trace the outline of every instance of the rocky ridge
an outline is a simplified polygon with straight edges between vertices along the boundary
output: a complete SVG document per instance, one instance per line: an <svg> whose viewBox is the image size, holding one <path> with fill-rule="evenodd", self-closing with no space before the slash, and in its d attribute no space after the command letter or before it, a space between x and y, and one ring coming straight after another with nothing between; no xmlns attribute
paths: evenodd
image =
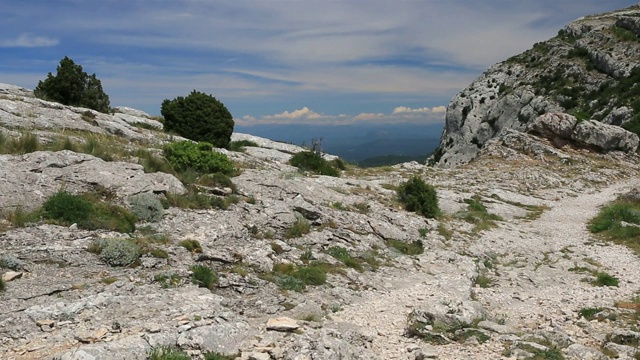
<svg viewBox="0 0 640 360"><path fill-rule="evenodd" d="M151 348L166 345L179 347L197 359L209 350L246 359L524 359L546 351L572 359L606 359L614 353L621 359L634 359L640 339L632 309L616 308L616 302L629 302L639 294L640 261L628 248L599 240L586 231L586 223L596 214L598 207L637 186L638 155L617 151L602 153L565 146L522 132L509 130L487 142L474 162L452 169L432 168L416 163L372 169L349 168L338 178L301 173L286 161L302 148L236 133L232 139L256 142L242 153L223 150L242 171L234 180L236 195L241 198L227 209L190 210L170 206L158 223L139 223L136 233L124 234L39 223L16 227L0 222L0 256L5 265L0 271L7 280L7 290L0 292L0 357L4 359L146 359ZM97 190L114 195L111 201L124 204L129 196L146 192L161 197L184 190L180 181L168 173L145 173L133 154L106 161L94 156L66 150L0 156L0 195L0 208L5 215L19 206L36 206L61 186L73 192ZM86 109L64 107L34 99L27 90L4 85L0 116L0 133L13 139L28 131L46 142L63 135L89 141L98 134L103 142L153 151L171 138L151 127L131 125L153 120L147 115L126 109L130 122L121 122L121 115L95 115L102 120L88 126L82 116ZM86 250L95 239L109 237L156 237L167 258L144 255L136 267L111 267ZM413 174L436 186L444 215L435 221L404 211L396 201L395 187ZM302 292L281 290L268 276L276 263L303 264L309 260L326 262L332 267L325 285L309 286ZM204 264L216 270L220 280L211 291L189 282L193 264ZM578 267L610 273L621 281L617 287L591 286L591 275L574 271ZM340 247L364 261L359 272L329 254L332 247ZM469 200L481 201L495 220L485 223L469 210ZM420 242L425 252L407 256L389 245L395 241L407 244ZM310 232L298 237L286 236L287 230L303 217L310 225ZM584 308L602 308L603 320L587 320L579 314ZM178 243L186 239L200 242L202 252L189 251ZM29 113L40 114L37 121L30 120ZM20 116L5 111L20 108Z"/></svg>
<svg viewBox="0 0 640 360"><path fill-rule="evenodd" d="M530 49L493 66L460 93L453 98L447 110L445 128L442 135L440 146L432 160L440 166L453 166L472 161L491 138L498 137L506 130L525 131L540 115L548 113L570 113L582 120L590 119L617 126L638 133L640 121L640 103L636 102L638 89L636 85L640 76L640 4L629 8L604 14L583 17L569 24L553 38L536 44ZM588 133L597 134L594 129Z"/></svg>

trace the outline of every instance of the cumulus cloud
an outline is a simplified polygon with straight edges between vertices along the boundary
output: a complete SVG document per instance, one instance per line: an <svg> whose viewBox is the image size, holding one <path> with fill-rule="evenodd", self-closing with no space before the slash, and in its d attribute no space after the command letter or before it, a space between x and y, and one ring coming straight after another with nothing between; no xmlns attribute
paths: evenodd
<svg viewBox="0 0 640 360"><path fill-rule="evenodd" d="M28 33L23 33L14 39L0 40L0 47L23 47L27 48L40 47L48 47L55 46L59 44L59 39L52 38L43 36L38 36Z"/></svg>
<svg viewBox="0 0 640 360"><path fill-rule="evenodd" d="M355 115L340 114L338 115L327 115L315 112L307 107L292 111L285 111L281 113L272 115L265 115L257 118L253 116L247 115L235 120L239 125L248 126L262 124L297 124L320 125L346 125L358 123L362 124L365 123L377 124L388 123L409 123L432 124L444 122L444 118L446 107L442 106L417 108L398 106L390 113L362 113Z"/></svg>

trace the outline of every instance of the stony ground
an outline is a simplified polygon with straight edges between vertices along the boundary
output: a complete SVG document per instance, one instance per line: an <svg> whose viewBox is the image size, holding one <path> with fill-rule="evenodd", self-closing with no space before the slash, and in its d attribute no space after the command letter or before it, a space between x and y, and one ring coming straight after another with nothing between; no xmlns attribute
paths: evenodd
<svg viewBox="0 0 640 360"><path fill-rule="evenodd" d="M226 152L243 171L232 180L237 187L236 200L228 209L191 210L168 208L159 222L137 224L137 231L130 235L36 223L19 228L0 221L0 259L10 257L18 261L0 270L9 283L0 294L0 359L146 359L153 347L176 346L198 359L210 351L257 360L384 359L561 359L637 359L640 337L637 299L639 295L640 261L630 250L595 237L585 227L601 206L638 186L638 155L600 154L568 148L556 149L545 140L512 131L486 146L477 161L454 169L437 169L414 163L375 169L350 168L337 178L301 173L286 162L300 147L234 133L234 140L250 139L260 145L241 152ZM134 159L106 162L89 155L45 151L27 155L0 155L0 207L5 215L14 207L17 193L33 208L63 183L72 191L109 190L117 201L146 190L159 193L185 190L168 174L144 174ZM168 141L155 131L129 125L150 120L139 114L111 118L102 115L95 124L78 123L82 109L58 108L7 88L0 109L20 108L22 113L40 114L36 121L80 128L96 127L103 140L120 141L127 134L151 149L158 144L142 140ZM130 237L147 239L168 254L167 259L145 255L135 267L110 267L86 249L98 238ZM404 210L396 200L395 187L413 174L436 186L443 216L429 220ZM282 290L269 276L275 264L292 263L302 267L308 260L329 263L327 283L298 292ZM190 283L191 267L196 264L212 267L220 278L212 291ZM335 245L345 248L352 256L372 260L358 272L328 254ZM423 254L405 255L387 245L393 240L423 243ZM13 137L21 134L18 115L3 117L0 111L0 131ZM296 238L284 235L300 217L308 218L310 232ZM467 207L472 198L482 203L498 220L485 220ZM599 271L619 278L619 286L594 286L591 282ZM199 241L203 252L190 252L178 243L186 239ZM596 320L586 320L578 314L582 309L603 308ZM35 132L42 138L59 135L51 125Z"/></svg>

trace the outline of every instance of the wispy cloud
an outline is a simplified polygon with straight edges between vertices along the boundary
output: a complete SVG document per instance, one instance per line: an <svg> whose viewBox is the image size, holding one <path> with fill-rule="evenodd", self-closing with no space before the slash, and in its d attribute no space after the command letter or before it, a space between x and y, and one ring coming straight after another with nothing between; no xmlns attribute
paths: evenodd
<svg viewBox="0 0 640 360"><path fill-rule="evenodd" d="M24 33L13 39L0 40L0 47L6 48L13 47L33 48L34 47L48 47L55 46L59 44L59 39L43 36L39 36L28 33Z"/></svg>
<svg viewBox="0 0 640 360"><path fill-rule="evenodd" d="M278 114L266 115L257 118L252 116L245 116L234 121L239 125L244 126L271 124L302 124L325 125L347 125L359 123L401 123L432 124L443 123L446 107L440 106L429 108L413 108L402 106L398 106L390 113L362 113L352 116L346 114L332 115L328 115L316 112L306 107L296 110L283 112Z"/></svg>

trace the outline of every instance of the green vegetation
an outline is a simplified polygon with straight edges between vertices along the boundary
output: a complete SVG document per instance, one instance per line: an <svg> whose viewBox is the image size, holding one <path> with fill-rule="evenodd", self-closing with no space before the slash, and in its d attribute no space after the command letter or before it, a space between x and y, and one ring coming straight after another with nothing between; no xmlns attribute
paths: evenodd
<svg viewBox="0 0 640 360"><path fill-rule="evenodd" d="M404 204L406 210L415 212L428 218L436 218L440 213L436 191L434 187L426 183L419 176L413 176L412 178L399 186L398 193L399 201Z"/></svg>
<svg viewBox="0 0 640 360"><path fill-rule="evenodd" d="M151 194L147 193L143 193L136 195L129 198L129 204L131 205L132 211L138 218L140 220L151 222L156 222L161 220L164 213L164 209L160 200Z"/></svg>
<svg viewBox="0 0 640 360"><path fill-rule="evenodd" d="M503 221L502 217L489 213L486 207L479 196L477 194L471 198L463 200L468 206L466 211L461 211L455 215L474 225L473 233L475 233L492 228L497 226L495 221Z"/></svg>
<svg viewBox="0 0 640 360"><path fill-rule="evenodd" d="M152 256L156 258L158 258L167 259L169 256L168 252L166 250L160 249L153 249L148 253Z"/></svg>
<svg viewBox="0 0 640 360"><path fill-rule="evenodd" d="M615 277L603 272L599 272L596 274L596 278L594 282L594 285L601 286L615 286L617 287L619 283L619 280Z"/></svg>
<svg viewBox="0 0 640 360"><path fill-rule="evenodd" d="M181 350L177 348L168 346L162 346L164 347L155 348L151 350L148 356L148 360L191 360L191 358L188 354Z"/></svg>
<svg viewBox="0 0 640 360"><path fill-rule="evenodd" d="M362 264L362 260L352 257L348 250L342 247L334 246L327 249L327 253L336 259L340 261L346 266L354 269L360 272L364 271Z"/></svg>
<svg viewBox="0 0 640 360"><path fill-rule="evenodd" d="M297 215L295 221L286 231L284 235L286 239L296 238L300 237L310 232L310 225L307 219L301 216Z"/></svg>
<svg viewBox="0 0 640 360"><path fill-rule="evenodd" d="M95 193L87 193L80 195L74 195L64 191L60 191L53 195L43 204L42 209L38 214L44 218L67 226L76 223L79 228L90 230L100 229L104 229L127 233L131 233L135 230L136 216L120 206L110 204L99 199Z"/></svg>
<svg viewBox="0 0 640 360"><path fill-rule="evenodd" d="M278 263L274 265L271 273L263 275L265 279L276 283L281 289L300 292L304 290L307 285L314 286L318 286L324 284L326 281L327 268L324 263L313 263L303 266L297 266L291 263Z"/></svg>
<svg viewBox="0 0 640 360"><path fill-rule="evenodd" d="M398 240L392 239L388 239L384 242L386 242L387 246L393 248L406 255L419 255L424 253L424 246L421 240L417 240L409 243Z"/></svg>
<svg viewBox="0 0 640 360"><path fill-rule="evenodd" d="M595 218L593 218L589 224L588 228L590 232L600 234L606 239L610 240L618 244L625 245L640 255L640 202L619 199L603 207Z"/></svg>
<svg viewBox="0 0 640 360"><path fill-rule="evenodd" d="M344 163L337 159L331 162L328 161L322 157L321 153L314 151L303 151L293 155L289 162L293 166L297 167L301 170L311 171L321 175L339 177L341 168L344 168Z"/></svg>
<svg viewBox="0 0 640 360"><path fill-rule="evenodd" d="M170 273L166 274L159 274L154 276L154 282L158 282L163 288L172 288L177 287L180 283L181 279L179 275L175 273Z"/></svg>
<svg viewBox="0 0 640 360"><path fill-rule="evenodd" d="M200 142L206 142L212 144L217 147L226 148L229 144L234 125L233 117L226 107L213 96L193 90L187 97L178 97L172 100L167 99L162 102L161 109L161 113L164 118L164 129L168 132L174 132L188 139Z"/></svg>
<svg viewBox="0 0 640 360"><path fill-rule="evenodd" d="M93 242L87 250L94 253L98 254L101 260L111 266L127 266L135 262L140 257L141 251L139 246L134 242L128 239L114 238L109 238L105 239L98 239Z"/></svg>
<svg viewBox="0 0 640 360"><path fill-rule="evenodd" d="M199 192L192 189L184 195L174 194L167 194L165 199L161 200L164 207L167 208L172 206L184 209L218 209L225 210L231 205L236 203L241 199L238 197L233 195L222 198L218 196L205 194Z"/></svg>
<svg viewBox="0 0 640 360"><path fill-rule="evenodd" d="M200 243L196 240L195 240L186 239L179 242L179 245L183 247L189 251L193 253L200 253L202 252L202 248Z"/></svg>
<svg viewBox="0 0 640 360"><path fill-rule="evenodd" d="M230 142L227 148L228 150L238 152L244 152L246 146L253 147L258 147L260 146L256 143L252 141L248 140L241 140L237 141L234 141Z"/></svg>
<svg viewBox="0 0 640 360"><path fill-rule="evenodd" d="M36 151L43 150L43 146L39 142L37 135L29 132L24 133L18 138L13 137L9 138L8 136L1 132L0 133L0 154L14 154L21 155L34 152Z"/></svg>
<svg viewBox="0 0 640 360"><path fill-rule="evenodd" d="M593 320L595 317L595 315L603 311L605 309L600 307L596 307L594 308L584 308L579 310L579 315L587 320Z"/></svg>
<svg viewBox="0 0 640 360"><path fill-rule="evenodd" d="M218 280L218 276L208 267L200 265L195 265L190 268L192 272L191 278L192 282L200 287L203 287L212 290L217 284Z"/></svg>
<svg viewBox="0 0 640 360"><path fill-rule="evenodd" d="M225 355L215 352L208 352L203 354L204 356L204 360L232 360L237 358L237 356L229 356Z"/></svg>
<svg viewBox="0 0 640 360"><path fill-rule="evenodd" d="M192 170L202 174L219 172L227 174L232 173L234 169L233 163L229 160L227 156L221 153L214 151L212 143L203 142L195 143L188 141L181 141L164 145L163 151L164 156L176 172L183 172Z"/></svg>
<svg viewBox="0 0 640 360"><path fill-rule="evenodd" d="M104 93L100 80L96 78L95 74L89 75L83 70L81 65L77 65L69 58L65 56L60 62L55 77L49 72L45 81L40 81L34 90L34 95L39 98L60 103L66 105L89 108L104 113L109 113L111 109L108 95Z"/></svg>

